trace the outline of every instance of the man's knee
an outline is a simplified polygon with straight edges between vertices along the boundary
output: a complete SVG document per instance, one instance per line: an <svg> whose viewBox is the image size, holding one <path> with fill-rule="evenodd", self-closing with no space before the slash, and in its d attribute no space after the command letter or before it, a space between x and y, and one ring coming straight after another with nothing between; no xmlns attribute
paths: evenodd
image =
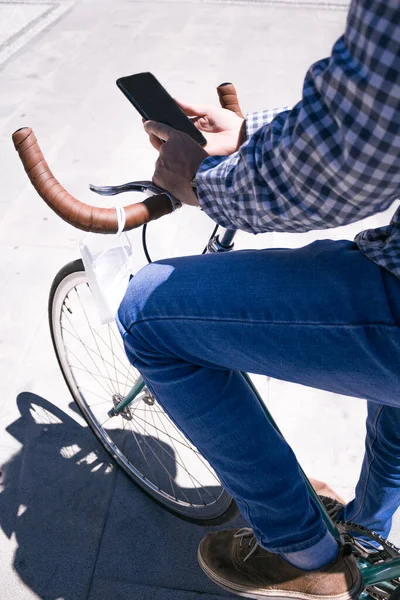
<svg viewBox="0 0 400 600"><path fill-rule="evenodd" d="M118 321L125 331L130 331L134 324L158 315L159 310L162 305L164 292L163 287L174 269L171 265L164 262L156 262L146 266L137 273L130 281L125 295L118 310Z"/></svg>

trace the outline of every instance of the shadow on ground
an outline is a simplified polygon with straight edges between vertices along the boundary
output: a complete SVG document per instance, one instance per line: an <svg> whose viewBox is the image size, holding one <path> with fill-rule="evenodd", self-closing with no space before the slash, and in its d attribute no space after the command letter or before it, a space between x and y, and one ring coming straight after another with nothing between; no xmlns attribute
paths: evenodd
<svg viewBox="0 0 400 600"><path fill-rule="evenodd" d="M18 543L13 566L23 582L43 600L107 600L144 599L182 599L230 597L208 580L197 566L196 554L199 541L210 529L184 522L162 509L137 488L120 470L110 463L108 456L91 432L61 410L40 396L24 392L16 398L21 416L6 429L22 444L22 449L3 467L3 491L0 496L0 525L9 539L14 534ZM243 519L237 519L231 526L245 526Z"/></svg>

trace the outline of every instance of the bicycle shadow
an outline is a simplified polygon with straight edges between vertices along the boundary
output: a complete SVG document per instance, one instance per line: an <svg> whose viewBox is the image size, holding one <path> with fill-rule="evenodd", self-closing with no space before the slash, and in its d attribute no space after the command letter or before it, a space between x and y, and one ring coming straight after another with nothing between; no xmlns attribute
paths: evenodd
<svg viewBox="0 0 400 600"><path fill-rule="evenodd" d="M196 565L197 544L205 533L205 528L183 522L159 507L131 483L121 470L111 464L108 456L89 429L40 396L25 391L17 397L17 405L22 415L6 429L22 444L22 449L3 466L3 490L0 496L0 526L8 538L14 535L18 543L13 565L21 580L43 600L77 600L89 598L129 598L137 585L136 598L148 598L148 586L177 589L176 598L193 598L193 592L211 597L228 596L209 582ZM169 472L174 474L174 448L168 448ZM120 591L118 582L124 582Z"/></svg>

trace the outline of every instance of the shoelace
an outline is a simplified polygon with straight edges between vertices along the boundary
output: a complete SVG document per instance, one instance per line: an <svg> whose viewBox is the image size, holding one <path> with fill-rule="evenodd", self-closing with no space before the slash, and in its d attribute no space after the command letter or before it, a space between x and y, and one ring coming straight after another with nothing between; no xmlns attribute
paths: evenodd
<svg viewBox="0 0 400 600"><path fill-rule="evenodd" d="M240 538L240 548L244 547L243 546L243 542L244 538L249 538L248 544L248 548L251 548L249 552L243 560L244 563L248 558L254 553L258 546L257 542L252 529L245 527L240 529L234 534L234 538Z"/></svg>
<svg viewBox="0 0 400 600"><path fill-rule="evenodd" d="M334 520L344 507L344 505L337 500L327 496L319 496L322 501L330 517Z"/></svg>

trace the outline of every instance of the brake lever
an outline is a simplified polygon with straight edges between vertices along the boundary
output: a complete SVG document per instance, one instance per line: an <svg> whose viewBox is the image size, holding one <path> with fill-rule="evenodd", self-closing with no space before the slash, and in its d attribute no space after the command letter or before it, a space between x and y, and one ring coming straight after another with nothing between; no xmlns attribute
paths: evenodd
<svg viewBox="0 0 400 600"><path fill-rule="evenodd" d="M165 193L165 190L157 186L151 181L144 180L142 181L137 181L129 182L124 184L113 186L96 186L92 184L88 184L91 191L103 196L111 196L131 191L144 193L149 191L152 195Z"/></svg>

